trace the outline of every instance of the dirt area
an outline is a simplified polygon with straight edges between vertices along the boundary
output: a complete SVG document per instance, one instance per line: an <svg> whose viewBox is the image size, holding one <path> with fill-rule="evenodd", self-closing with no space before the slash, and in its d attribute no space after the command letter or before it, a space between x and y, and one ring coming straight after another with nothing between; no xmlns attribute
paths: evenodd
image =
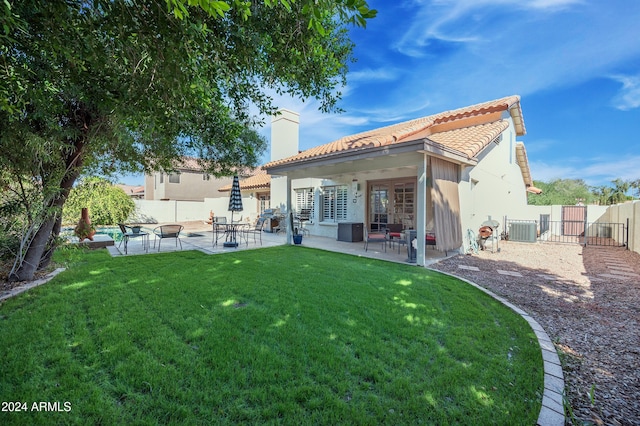
<svg viewBox="0 0 640 426"><path fill-rule="evenodd" d="M500 252L482 251L478 254L457 256L440 262L432 267L468 279L507 299L532 315L544 328L555 343L563 364L567 395L571 408L567 414L574 417L573 424L640 425L640 255L617 247L582 246L574 244L538 243L520 243L500 241ZM518 272L523 276L501 275L497 270ZM478 267L479 271L463 269L458 265Z"/></svg>

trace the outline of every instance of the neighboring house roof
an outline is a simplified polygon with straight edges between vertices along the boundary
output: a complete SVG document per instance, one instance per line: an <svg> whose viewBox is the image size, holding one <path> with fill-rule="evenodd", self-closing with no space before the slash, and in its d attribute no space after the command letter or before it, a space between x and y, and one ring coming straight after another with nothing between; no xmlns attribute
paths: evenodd
<svg viewBox="0 0 640 426"><path fill-rule="evenodd" d="M186 171L198 173L204 173L203 169L203 165L201 163L202 160L194 157L184 156L178 161L176 165L176 169L182 171ZM244 177L251 176L255 171L255 169L247 168L238 171L239 177Z"/></svg>
<svg viewBox="0 0 640 426"><path fill-rule="evenodd" d="M136 186L121 184L117 184L116 186L122 189L127 195L132 196L143 196L145 192L145 187L143 186Z"/></svg>
<svg viewBox="0 0 640 426"><path fill-rule="evenodd" d="M239 181L241 191L261 189L266 189L270 188L271 176L267 174L263 168L257 168L253 170L254 175ZM232 184L221 187L217 191L223 192L227 192L231 190Z"/></svg>
<svg viewBox="0 0 640 426"><path fill-rule="evenodd" d="M480 151L499 136L508 126L502 115L507 110L513 120L517 135L524 135L526 131L522 115L519 96L510 96L499 99L408 121L344 137L333 142L312 148L290 157L268 163L263 167L268 168L339 156L373 148L397 146L407 142L423 140L435 149L454 153L461 158L473 159Z"/></svg>

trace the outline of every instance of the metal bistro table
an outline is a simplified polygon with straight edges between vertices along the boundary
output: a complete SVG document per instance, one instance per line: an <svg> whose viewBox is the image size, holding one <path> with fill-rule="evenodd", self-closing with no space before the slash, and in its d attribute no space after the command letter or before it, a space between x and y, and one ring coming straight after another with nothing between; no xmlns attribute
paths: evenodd
<svg viewBox="0 0 640 426"><path fill-rule="evenodd" d="M229 223L225 224L218 224L225 227L225 242L223 243L223 247L230 247L237 248L238 246L237 238L238 228L244 225L243 223Z"/></svg>
<svg viewBox="0 0 640 426"><path fill-rule="evenodd" d="M140 237L142 242L142 247L145 252L148 253L149 245L149 233L140 231L138 232L128 232L123 234L123 238L125 255L128 254L128 244L130 239Z"/></svg>

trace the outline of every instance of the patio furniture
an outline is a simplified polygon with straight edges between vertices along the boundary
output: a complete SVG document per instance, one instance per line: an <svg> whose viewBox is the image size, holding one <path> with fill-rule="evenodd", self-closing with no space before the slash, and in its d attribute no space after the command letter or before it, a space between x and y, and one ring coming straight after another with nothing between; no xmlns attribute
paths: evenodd
<svg viewBox="0 0 640 426"><path fill-rule="evenodd" d="M120 223L118 225L122 234L122 239L118 247L120 247L124 242L124 246L125 256L128 252L128 245L129 239L134 238L140 237L142 241L142 245L146 252L148 252L149 242L149 233L140 231L141 227L138 226L134 227Z"/></svg>
<svg viewBox="0 0 640 426"><path fill-rule="evenodd" d="M227 217L215 217L212 222L213 240L213 246L217 245L218 240L225 235L227 229L226 227L227 221Z"/></svg>
<svg viewBox="0 0 640 426"><path fill-rule="evenodd" d="M244 225L241 223L235 222L230 223L220 224L221 227L224 227L225 231L225 240L223 244L223 247L227 248L231 247L236 249L238 246L237 235L238 233Z"/></svg>
<svg viewBox="0 0 640 426"><path fill-rule="evenodd" d="M384 250L386 253L387 247L388 235L385 229L378 231L372 232L365 228L365 251L369 250L368 249L368 244L371 242L379 242L383 244Z"/></svg>
<svg viewBox="0 0 640 426"><path fill-rule="evenodd" d="M176 241L176 247L178 246L178 242L180 242L180 248L182 251L182 246L179 237L180 233L184 227L182 225L174 224L169 225L163 225L156 227L153 232L155 236L154 241L154 247L155 249L156 240L158 240L158 251L160 251L160 247L162 239L169 238L174 238Z"/></svg>
<svg viewBox="0 0 640 426"><path fill-rule="evenodd" d="M403 226L402 224L395 223L393 224L388 224L386 225L386 229L388 233L389 242L391 243L392 247L394 247L395 243L401 241Z"/></svg>
<svg viewBox="0 0 640 426"><path fill-rule="evenodd" d="M250 234L253 234L254 242L255 244L256 240L256 235L260 236L260 243L262 246L262 237L263 227L265 222L265 218L258 218L258 219L253 227L248 225L243 229L243 233L245 238L246 243L248 246L248 239Z"/></svg>

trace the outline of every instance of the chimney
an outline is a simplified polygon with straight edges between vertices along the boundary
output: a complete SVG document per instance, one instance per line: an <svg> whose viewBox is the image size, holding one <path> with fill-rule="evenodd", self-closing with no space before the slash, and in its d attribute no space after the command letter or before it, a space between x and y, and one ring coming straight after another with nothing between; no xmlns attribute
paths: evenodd
<svg viewBox="0 0 640 426"><path fill-rule="evenodd" d="M272 117L271 128L271 157L270 161L274 161L293 156L298 154L299 146L299 114L295 112L285 109L279 109L279 114Z"/></svg>

